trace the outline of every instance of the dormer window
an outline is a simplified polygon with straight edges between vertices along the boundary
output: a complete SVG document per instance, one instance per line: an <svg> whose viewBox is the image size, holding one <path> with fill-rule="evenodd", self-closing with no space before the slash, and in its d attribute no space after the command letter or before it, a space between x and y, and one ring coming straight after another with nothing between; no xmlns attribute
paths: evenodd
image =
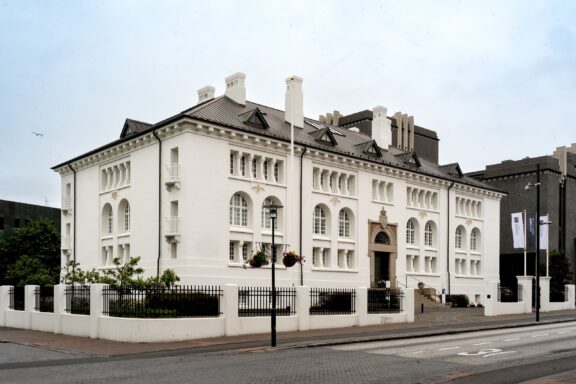
<svg viewBox="0 0 576 384"><path fill-rule="evenodd" d="M396 155L396 157L402 160L405 164L417 167L421 167L421 163L418 157L414 151L409 152L398 155Z"/></svg>
<svg viewBox="0 0 576 384"><path fill-rule="evenodd" d="M257 108L253 110L245 113L246 117L244 120L244 123L252 127L265 129L269 128L269 125L266 120L263 113Z"/></svg>
<svg viewBox="0 0 576 384"><path fill-rule="evenodd" d="M309 133L311 136L315 137L316 140L322 143L332 145L337 145L337 142L330 128L326 127L328 128L321 129L317 131Z"/></svg>
<svg viewBox="0 0 576 384"><path fill-rule="evenodd" d="M372 140L367 142L356 145L358 147L362 150L363 153L374 157L380 157L382 156L382 152L380 148L378 146L375 140Z"/></svg>

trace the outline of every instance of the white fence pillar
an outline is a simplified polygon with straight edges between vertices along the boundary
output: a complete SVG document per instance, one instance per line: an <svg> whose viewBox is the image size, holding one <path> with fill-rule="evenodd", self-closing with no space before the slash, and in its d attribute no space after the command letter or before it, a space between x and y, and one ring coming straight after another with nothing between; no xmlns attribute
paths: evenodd
<svg viewBox="0 0 576 384"><path fill-rule="evenodd" d="M24 309L25 313L24 324L24 329L31 329L31 314L35 309L36 296L35 293L36 288L40 287L36 285L26 285L24 291L24 297L25 305Z"/></svg>
<svg viewBox="0 0 576 384"><path fill-rule="evenodd" d="M368 325L368 289L365 287L360 287L356 289L356 308L357 322L357 326L364 326Z"/></svg>
<svg viewBox="0 0 576 384"><path fill-rule="evenodd" d="M0 326L5 326L6 324L6 311L8 310L9 304L9 291L12 286L3 285L5 286L0 286Z"/></svg>
<svg viewBox="0 0 576 384"><path fill-rule="evenodd" d="M522 298L524 306L524 313L532 313L532 292L533 276L517 276L518 285L522 287Z"/></svg>
<svg viewBox="0 0 576 384"><path fill-rule="evenodd" d="M551 278L549 277L540 277L540 307L542 312L547 312L551 310L550 305L550 282Z"/></svg>
<svg viewBox="0 0 576 384"><path fill-rule="evenodd" d="M415 305L414 301L415 299L414 288L403 288L404 296L403 301L403 310L406 314L406 322L410 323L415 321Z"/></svg>
<svg viewBox="0 0 576 384"><path fill-rule="evenodd" d="M102 315L103 309L103 289L108 286L105 284L91 284L90 287L90 338L94 339L98 338L99 330L99 319Z"/></svg>
<svg viewBox="0 0 576 384"><path fill-rule="evenodd" d="M235 284L225 284L223 291L223 305L222 305L225 324L225 336L235 336L239 334L238 302L238 286Z"/></svg>
<svg viewBox="0 0 576 384"><path fill-rule="evenodd" d="M570 305L569 309L576 309L576 286L571 284L570 285L566 285L565 287L567 291L568 298L567 299Z"/></svg>
<svg viewBox="0 0 576 384"><path fill-rule="evenodd" d="M54 323L53 332L56 334L62 334L62 317L65 312L65 306L66 301L65 292L66 285L60 284L54 286Z"/></svg>
<svg viewBox="0 0 576 384"><path fill-rule="evenodd" d="M298 316L298 330L302 331L311 329L310 328L310 287L304 286L296 287L296 312Z"/></svg>
<svg viewBox="0 0 576 384"><path fill-rule="evenodd" d="M498 281L490 281L485 284L487 284L486 291L485 310L484 312L485 316L497 316L496 309L498 298Z"/></svg>

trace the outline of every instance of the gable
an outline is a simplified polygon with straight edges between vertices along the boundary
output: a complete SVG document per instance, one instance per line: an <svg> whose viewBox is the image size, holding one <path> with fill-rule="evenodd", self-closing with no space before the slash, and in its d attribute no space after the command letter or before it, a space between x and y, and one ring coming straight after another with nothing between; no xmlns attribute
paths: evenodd
<svg viewBox="0 0 576 384"><path fill-rule="evenodd" d="M246 114L246 118L244 119L244 123L253 127L258 128L268 129L269 125L265 118L263 113L258 109L260 108L255 108L255 109L251 111Z"/></svg>

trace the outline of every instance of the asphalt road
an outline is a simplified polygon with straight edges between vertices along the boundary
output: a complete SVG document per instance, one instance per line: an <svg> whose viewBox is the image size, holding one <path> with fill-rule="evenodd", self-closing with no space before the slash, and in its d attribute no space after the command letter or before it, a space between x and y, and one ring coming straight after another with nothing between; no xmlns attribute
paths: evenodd
<svg viewBox="0 0 576 384"><path fill-rule="evenodd" d="M576 369L576 322L461 334L379 342L370 342L328 347L279 349L258 348L232 352L160 355L150 354L107 358L73 355L12 344L0 344L0 384L20 383L197 383L328 383L332 384L367 383L436 383L454 380L459 383L480 383L484 384L538 382L529 380L555 375L554 382L569 383L557 374Z"/></svg>

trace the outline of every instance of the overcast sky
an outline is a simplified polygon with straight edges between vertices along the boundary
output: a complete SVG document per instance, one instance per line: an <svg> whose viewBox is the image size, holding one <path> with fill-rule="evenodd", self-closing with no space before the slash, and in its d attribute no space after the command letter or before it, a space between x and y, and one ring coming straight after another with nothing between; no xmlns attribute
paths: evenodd
<svg viewBox="0 0 576 384"><path fill-rule="evenodd" d="M576 2L572 1L309 1L119 1L38 1L0 0L0 199L60 206L60 177L49 168L118 138L126 117L154 123L196 104L198 89L206 85L215 86L217 96L224 92L224 77L239 71L246 74L247 99L281 109L284 105L285 78L294 74L303 78L305 116L315 118L334 109L346 114L380 105L387 106L390 115L397 111L414 115L416 124L437 131L440 139L440 164L458 162L466 173L504 160L551 154L556 147L576 142Z"/></svg>

